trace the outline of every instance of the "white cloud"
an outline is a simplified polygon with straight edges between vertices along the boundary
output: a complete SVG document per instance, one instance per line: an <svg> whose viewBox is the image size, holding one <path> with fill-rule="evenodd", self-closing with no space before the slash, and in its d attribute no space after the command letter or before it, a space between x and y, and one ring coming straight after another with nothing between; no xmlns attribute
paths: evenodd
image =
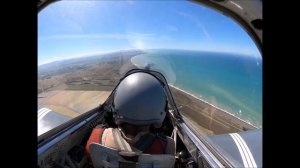
<svg viewBox="0 0 300 168"><path fill-rule="evenodd" d="M138 49L144 49L145 47L145 45L143 41L136 39L138 40L135 40L132 44L134 45L132 46Z"/></svg>
<svg viewBox="0 0 300 168"><path fill-rule="evenodd" d="M112 39L115 40L127 40L132 47L140 49L145 49L146 45L149 48L151 44L155 44L158 42L164 41L168 41L172 40L172 38L168 36L164 35L158 35L150 33L129 32L124 34L120 33L97 34L76 34L56 35L40 37L38 40L42 41L51 40L72 40L76 39L81 40L79 39L92 40Z"/></svg>
<svg viewBox="0 0 300 168"><path fill-rule="evenodd" d="M207 30L199 21L197 24L197 27L200 27L202 30L206 38L210 41L212 41L212 39L207 31Z"/></svg>
<svg viewBox="0 0 300 168"><path fill-rule="evenodd" d="M178 28L177 27L172 25L168 25L167 28L169 30L174 32L178 32Z"/></svg>
<svg viewBox="0 0 300 168"><path fill-rule="evenodd" d="M150 33L130 32L124 34L120 33L97 34L75 34L57 35L47 36L41 37L38 39L40 42L50 40L79 40L83 39L88 40L101 40L105 39L105 40L109 39L116 40L125 40L129 43L124 43L124 46L116 46L114 47L114 51L123 49L124 47L134 49L143 49L152 48L156 45L162 42L172 40L172 38L168 36L164 35L158 35ZM52 56L47 56L48 60L42 59L44 60L39 60L39 65L55 61L57 60L66 59L85 56L87 55L91 55L95 53L100 53L107 52L102 50L100 51L91 51L91 53L81 53L77 55L73 54L69 54L63 53L62 55L56 56L58 55ZM66 55L72 55L72 57L66 57Z"/></svg>
<svg viewBox="0 0 300 168"><path fill-rule="evenodd" d="M155 35L154 34L144 33L129 33L125 34L117 33L110 33L106 34L68 34L60 35L44 36L39 38L39 40L57 40L76 39L117 39L115 40L124 39L128 39L135 38L147 40L151 39L155 39Z"/></svg>
<svg viewBox="0 0 300 168"><path fill-rule="evenodd" d="M75 39L126 39L127 37L127 35L125 34L121 34L116 33L112 34L74 34L56 35L40 37L39 39L42 40L58 40Z"/></svg>
<svg viewBox="0 0 300 168"><path fill-rule="evenodd" d="M127 3L131 4L129 5L134 5L136 3L132 0L127 0Z"/></svg>
<svg viewBox="0 0 300 168"><path fill-rule="evenodd" d="M212 39L206 28L203 25L199 19L192 15L184 12L176 12L180 15L188 19L194 23L196 27L197 27L201 29L204 35L207 39L207 40L212 41Z"/></svg>
<svg viewBox="0 0 300 168"><path fill-rule="evenodd" d="M145 44L146 42L147 41L154 40L156 36L154 34L144 33L140 33L132 32L127 34L127 39L131 46L138 49L145 49L146 45L148 48L149 46Z"/></svg>
<svg viewBox="0 0 300 168"><path fill-rule="evenodd" d="M60 18L57 18L53 17L54 20L59 19L64 22L64 24L68 26L70 30L80 32L82 32L82 25L86 25L88 19L91 15L96 14L95 11L98 10L102 10L95 6L98 4L96 1L78 1L70 0L68 1L61 1L57 3L60 5L53 5L55 9L56 13L52 16L59 16L60 14ZM84 10L84 9L88 9L89 10Z"/></svg>
<svg viewBox="0 0 300 168"><path fill-rule="evenodd" d="M155 39L156 35L152 33L140 33L134 32L130 32L126 34L127 38L135 38L144 40Z"/></svg>
<svg viewBox="0 0 300 168"><path fill-rule="evenodd" d="M124 51L134 49L132 48L126 48L128 49L120 48L116 48L112 50L103 50L87 52L81 52L77 54L72 54L72 56L66 56L67 54L58 55L54 56L49 56L48 59L38 59L38 66L49 63L56 61L66 60L68 59L84 57L96 55L109 53L117 51Z"/></svg>

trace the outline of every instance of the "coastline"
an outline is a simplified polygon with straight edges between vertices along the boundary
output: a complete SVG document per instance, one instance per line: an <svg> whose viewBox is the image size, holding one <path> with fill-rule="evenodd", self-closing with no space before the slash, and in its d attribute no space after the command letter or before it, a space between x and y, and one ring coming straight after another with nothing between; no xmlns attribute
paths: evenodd
<svg viewBox="0 0 300 168"><path fill-rule="evenodd" d="M257 127L243 120L224 110L211 104L206 101L199 98L194 95L172 85L169 85L179 110L184 117L193 122L193 126L195 126L199 129L210 135L216 134L220 134L237 132L255 129L257 129Z"/></svg>
<svg viewBox="0 0 300 168"><path fill-rule="evenodd" d="M183 90L184 89L181 89L173 85L169 84L167 84L173 88L185 93L185 94L189 94L187 95L194 97L192 98L198 99L198 100L203 102L223 112L229 114L227 115L231 115L231 116L236 118L246 123L247 124L251 125L256 128L259 128L255 126L248 121L246 121L239 117L225 110L210 103L205 100L202 99L194 95L193 94Z"/></svg>

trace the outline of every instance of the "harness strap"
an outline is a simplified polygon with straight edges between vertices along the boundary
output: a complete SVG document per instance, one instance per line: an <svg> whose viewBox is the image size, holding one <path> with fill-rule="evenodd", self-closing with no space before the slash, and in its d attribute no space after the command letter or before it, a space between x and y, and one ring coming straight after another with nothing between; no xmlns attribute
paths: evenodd
<svg viewBox="0 0 300 168"><path fill-rule="evenodd" d="M134 152L141 152L151 154L164 154L166 153L167 141L166 136L162 135L156 135L152 133L149 133L142 136L140 138L136 143L131 146L122 136L119 130L117 129L113 129L112 132L113 138L115 143L118 147L119 149L123 151Z"/></svg>
<svg viewBox="0 0 300 168"><path fill-rule="evenodd" d="M132 149L128 143L121 135L118 129L114 128L116 129L112 129L112 133L114 140L115 144L117 144L119 148L123 151L127 151L131 152L132 150Z"/></svg>
<svg viewBox="0 0 300 168"><path fill-rule="evenodd" d="M151 133L143 135L135 144L131 146L122 136L118 129L112 129L112 133L114 141L118 148L119 149L123 151L134 152L141 152L151 154L164 154L166 150L167 145L167 141L165 136L157 135ZM91 159L90 154L90 144L95 143L103 144L102 143L102 138L105 128L97 127L93 129L93 130L86 145L86 152L88 156L89 159Z"/></svg>
<svg viewBox="0 0 300 168"><path fill-rule="evenodd" d="M90 144L94 143L98 143L101 144L102 142L102 136L105 129L104 129L100 127L95 127L97 128L94 128L91 134L91 135L88 140L86 146L86 152L88 156L89 159L91 159L90 156Z"/></svg>

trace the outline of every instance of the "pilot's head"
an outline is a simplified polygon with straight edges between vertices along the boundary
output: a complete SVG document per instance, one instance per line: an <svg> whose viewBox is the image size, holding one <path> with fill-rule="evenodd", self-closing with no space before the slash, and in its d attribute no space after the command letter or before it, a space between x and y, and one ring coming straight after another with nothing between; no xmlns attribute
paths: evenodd
<svg viewBox="0 0 300 168"><path fill-rule="evenodd" d="M126 129L132 127L136 126L141 131L151 125L157 128L161 127L161 126L166 114L166 98L164 90L162 85L158 79L150 74L141 72L137 72L129 75L122 80L116 89L114 97L114 118L115 122L118 126Z"/></svg>

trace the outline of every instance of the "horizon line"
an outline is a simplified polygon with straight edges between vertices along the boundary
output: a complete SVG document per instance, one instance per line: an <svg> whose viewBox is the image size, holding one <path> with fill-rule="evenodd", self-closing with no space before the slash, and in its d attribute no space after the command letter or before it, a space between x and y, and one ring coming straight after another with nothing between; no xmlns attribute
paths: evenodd
<svg viewBox="0 0 300 168"><path fill-rule="evenodd" d="M110 50L94 52L86 53L77 55L70 57L62 57L59 59L57 59L46 61L40 64L38 64L38 67L42 65L44 65L60 61L65 61L74 59L79 58L90 57L98 55L102 55L111 53L116 52L126 51L135 50L139 50L143 51L148 50L182 50L191 51L210 52L220 53L233 54L237 54L249 57L254 57L262 59L261 53L258 54L260 55L254 54L252 55L250 54L238 52L233 52L225 50L224 51L218 50L212 50L194 49L190 49L172 48L150 48L144 49L132 48L128 48L126 49L122 49Z"/></svg>

